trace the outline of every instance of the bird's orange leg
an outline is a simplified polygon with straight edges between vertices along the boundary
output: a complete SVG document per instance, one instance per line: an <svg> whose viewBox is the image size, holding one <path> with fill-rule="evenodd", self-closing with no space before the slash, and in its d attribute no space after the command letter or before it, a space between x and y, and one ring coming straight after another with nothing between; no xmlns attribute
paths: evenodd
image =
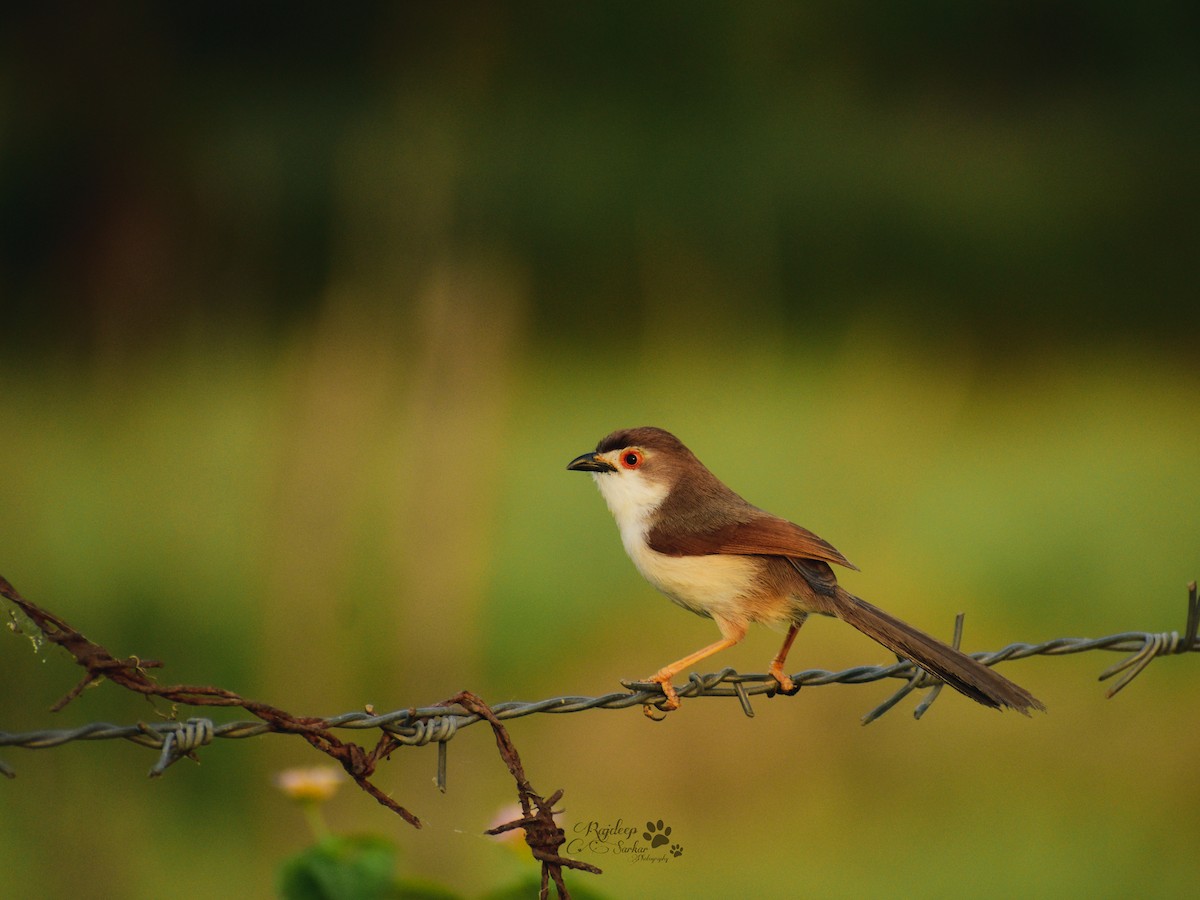
<svg viewBox="0 0 1200 900"><path fill-rule="evenodd" d="M769 673L778 683L782 692L786 694L796 693L797 688L793 681L784 671L784 666L788 654L798 632L805 620L801 619L798 621L794 621L790 626L782 646L770 665Z"/></svg>
<svg viewBox="0 0 1200 900"><path fill-rule="evenodd" d="M678 695L671 682L675 675L699 661L737 644L745 637L746 625L737 626L719 621L718 624L724 637L718 641L660 669L657 673L645 680L650 683L657 683L662 687L666 700L662 708L668 710L678 709L679 703Z"/></svg>

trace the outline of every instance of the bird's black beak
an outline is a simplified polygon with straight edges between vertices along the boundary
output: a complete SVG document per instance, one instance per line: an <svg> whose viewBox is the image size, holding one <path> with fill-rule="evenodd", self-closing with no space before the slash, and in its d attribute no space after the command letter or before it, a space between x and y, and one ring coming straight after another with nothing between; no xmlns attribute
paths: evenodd
<svg viewBox="0 0 1200 900"><path fill-rule="evenodd" d="M616 467L604 460L599 458L596 453L590 452L579 456L570 462L567 467L568 470L591 472L611 472L616 471Z"/></svg>

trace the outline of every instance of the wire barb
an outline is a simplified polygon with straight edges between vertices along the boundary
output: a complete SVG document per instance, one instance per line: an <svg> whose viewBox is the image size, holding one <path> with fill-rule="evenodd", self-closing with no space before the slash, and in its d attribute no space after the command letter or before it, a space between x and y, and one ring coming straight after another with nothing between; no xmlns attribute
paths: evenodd
<svg viewBox="0 0 1200 900"><path fill-rule="evenodd" d="M1200 628L1200 595L1198 597L1197 582L1193 580L1188 585L1188 614L1184 642L1176 652L1187 652L1197 648L1197 639Z"/></svg>
<svg viewBox="0 0 1200 900"><path fill-rule="evenodd" d="M409 746L422 746L431 742L444 743L450 740L456 733L460 723L464 717L452 715L446 715L427 718L419 718L410 723L402 724L381 725L380 727L400 743Z"/></svg>
<svg viewBox="0 0 1200 900"><path fill-rule="evenodd" d="M437 757L437 768L435 778L435 785L441 793L446 793L447 789L447 765L448 745L446 740L442 740L437 743L438 756Z"/></svg>
<svg viewBox="0 0 1200 900"><path fill-rule="evenodd" d="M190 718L184 724L172 723L175 727L166 731L161 737L162 751L158 761L149 771L149 777L160 777L170 765L185 757L189 758L198 763L195 750L212 742L215 728L211 719L203 718ZM155 734L150 728L139 722L139 727L145 728L145 733Z"/></svg>
<svg viewBox="0 0 1200 900"><path fill-rule="evenodd" d="M920 719L940 694L945 683L927 671L914 666L912 676L907 684L896 691L890 698L862 717L862 725L869 725L892 708L901 700L914 690L921 688L930 688L929 692L917 706L913 714L915 719ZM960 651L965 617L964 612L959 612L956 617L951 646ZM907 663L904 658L897 655L898 662L902 664Z"/></svg>
<svg viewBox="0 0 1200 900"><path fill-rule="evenodd" d="M1138 675L1159 655L1177 654L1181 636L1176 632L1155 634L1145 634L1143 646L1129 657L1107 668L1099 675L1099 680L1104 681L1124 671L1126 674L1119 678L1106 693L1107 698L1112 698L1133 680Z"/></svg>
<svg viewBox="0 0 1200 900"><path fill-rule="evenodd" d="M754 712L744 685L739 681L734 681L733 685L735 693L741 705L744 714L749 718L754 718Z"/></svg>

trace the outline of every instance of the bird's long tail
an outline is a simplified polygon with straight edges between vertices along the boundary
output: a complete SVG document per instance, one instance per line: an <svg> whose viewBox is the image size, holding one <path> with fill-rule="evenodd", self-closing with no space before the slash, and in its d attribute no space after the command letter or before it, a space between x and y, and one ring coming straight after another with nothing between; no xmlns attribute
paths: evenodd
<svg viewBox="0 0 1200 900"><path fill-rule="evenodd" d="M951 687L983 705L994 708L1008 707L1027 715L1031 709L1044 710L1044 705L1029 692L978 661L837 586L833 606L834 614L881 644L939 678Z"/></svg>

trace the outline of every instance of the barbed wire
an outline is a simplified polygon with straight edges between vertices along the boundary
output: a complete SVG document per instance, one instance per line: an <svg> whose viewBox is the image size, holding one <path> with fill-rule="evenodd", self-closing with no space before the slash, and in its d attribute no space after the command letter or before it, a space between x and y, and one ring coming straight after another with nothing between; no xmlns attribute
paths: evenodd
<svg viewBox="0 0 1200 900"><path fill-rule="evenodd" d="M503 721L539 713L558 714L639 706L653 719L657 708L664 717L666 697L660 684L622 681L625 690L597 696L560 696L532 702L510 701L490 706L466 690L440 703L377 714L372 707L331 717L300 717L214 686L160 685L146 672L163 664L135 657L120 660L52 613L25 599L0 575L0 594L15 604L10 627L38 642L43 638L65 649L87 673L51 710L58 711L102 678L147 697L159 697L176 705L240 707L258 718L219 724L206 717L122 725L99 722L71 728L18 733L0 732L0 746L45 749L76 741L122 739L161 751L149 774L159 777L174 763L219 738L240 739L270 733L295 734L338 762L363 791L419 829L421 821L370 781L378 763L400 747L434 743L438 749L436 784L446 790L447 745L460 729L483 720L491 725L499 753L515 782L522 816L488 831L492 834L519 829L542 868L540 897L545 898L552 882L561 898L569 898L562 874L563 867L600 875L598 867L559 855L565 836L554 820L561 789L545 798L533 791ZM1039 643L1014 643L996 651L970 654L986 666L1036 656L1057 656L1101 650L1128 654L1102 672L1099 679L1117 678L1106 694L1110 698L1123 689L1157 657L1199 651L1200 601L1195 581L1188 585L1188 613L1184 632L1125 632L1100 638L1057 638ZM916 689L930 689L913 713L919 719L937 697L945 683L899 656L895 664L858 666L838 672L812 669L790 676L799 688L833 684L863 684L894 677L906 683L862 719L864 725L876 720ZM777 679L768 673L742 674L729 667L706 675L693 673L677 693L680 698L737 698L745 715L754 717L751 696L779 694ZM333 729L377 730L381 733L372 750L333 735ZM964 615L958 614L951 645L960 649ZM0 774L15 778L14 770L0 759Z"/></svg>
<svg viewBox="0 0 1200 900"><path fill-rule="evenodd" d="M160 776L170 764L217 738L242 739L280 731L269 721L235 721L217 724L204 717L185 720L121 725L99 722L66 729L50 729L21 733L0 732L0 746L46 749L75 741L121 739L162 751L149 775ZM1038 656L1061 656L1100 650L1129 654L1102 672L1099 680L1117 679L1105 694L1110 698L1123 689L1157 657L1199 651L1200 604L1195 583L1188 584L1188 622L1184 632L1124 632L1098 638L1059 637L1038 643L1015 642L995 651L969 654L987 666ZM435 743L443 747L461 729L482 720L482 716L456 705L439 704L377 713L370 709L308 719L330 729L382 730L400 745L417 746ZM913 712L919 719L937 697L943 682L904 659L889 665L862 665L835 672L813 668L790 676L801 688L837 684L865 684L895 677L907 683L862 718L864 725L877 719L915 689L932 689ZM490 706L498 719L508 720L541 713L561 715L596 709L657 708L664 698L659 684L622 682L626 689L597 696L566 695L534 701L506 701ZM768 673L742 674L729 667L710 674L691 674L686 684L677 688L680 698L737 698L746 716L754 717L750 697L778 694L778 682ZM956 622L953 646L960 647L963 619L961 613ZM444 790L444 768L438 780Z"/></svg>

